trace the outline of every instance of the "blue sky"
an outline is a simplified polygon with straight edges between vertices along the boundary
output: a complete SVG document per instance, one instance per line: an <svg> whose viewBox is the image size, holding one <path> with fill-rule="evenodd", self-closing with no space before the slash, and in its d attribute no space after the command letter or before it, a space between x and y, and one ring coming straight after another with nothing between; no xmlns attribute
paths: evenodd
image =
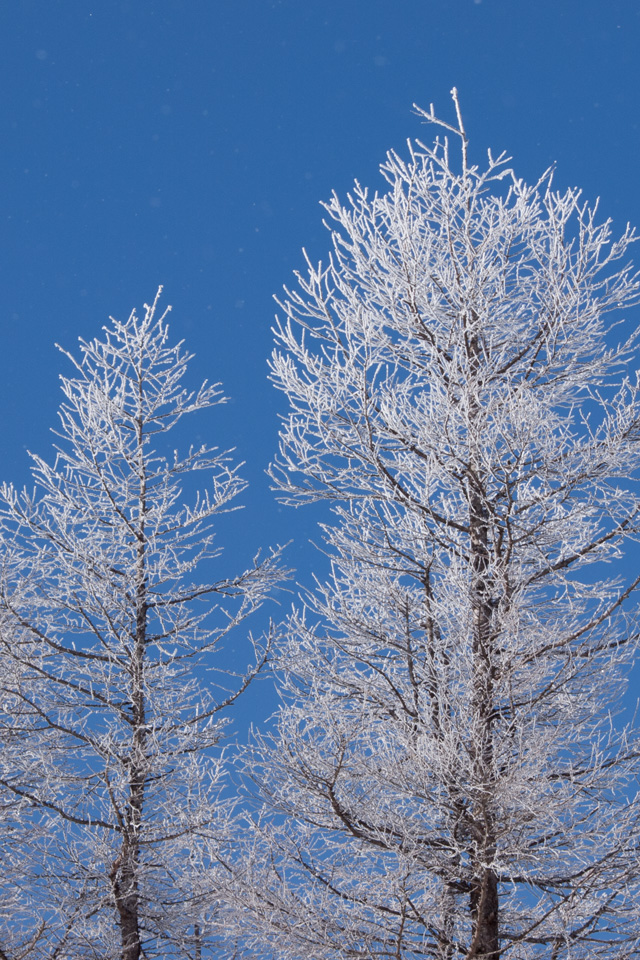
<svg viewBox="0 0 640 960"><path fill-rule="evenodd" d="M488 148L509 151L518 175L531 180L556 162L558 186L579 185L622 230L627 220L640 225L639 131L640 103L640 5L631 0L302 0L13 0L0 11L0 189L1 247L0 326L3 363L0 384L2 477L21 485L29 479L26 449L47 453L59 398L58 374L67 370L53 342L73 350L78 336L95 337L109 313L122 318L164 284L166 301L173 305L172 332L193 350L192 380L221 380L233 401L193 427L221 446L236 445L251 486L244 499L248 508L233 518L230 564L238 564L259 546L295 538L289 557L305 581L316 561L309 543L318 514L277 507L263 473L277 445L277 416L285 404L266 381L274 306L272 298L302 262L302 245L317 259L329 248L318 205L334 189L344 196L355 178L374 187L382 186L377 169L388 148L402 149L407 137L432 137L410 110L414 101L451 118L450 88L458 87L474 160L482 161Z"/></svg>

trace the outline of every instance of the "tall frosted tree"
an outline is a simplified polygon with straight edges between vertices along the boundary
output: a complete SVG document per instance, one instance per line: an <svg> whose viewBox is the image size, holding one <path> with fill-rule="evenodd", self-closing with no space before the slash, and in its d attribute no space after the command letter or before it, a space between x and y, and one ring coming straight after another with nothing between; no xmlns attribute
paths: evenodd
<svg viewBox="0 0 640 960"><path fill-rule="evenodd" d="M327 263L308 267L282 301L272 373L291 405L273 475L285 502L329 501L334 519L323 528L333 573L290 618L280 656L283 702L273 734L256 736L247 766L262 795L233 891L239 918L236 933L252 948L281 957L497 960L628 960L640 951L640 746L637 730L625 715L625 681L639 644L634 594L640 581L633 553L639 530L640 407L636 334L617 336L611 314L638 301L638 282L625 260L633 234L628 227L618 239L576 190L554 191L549 172L533 187L516 178L504 156L471 166L455 90L456 124L419 112L446 132L434 145L410 144L407 160L391 152L382 168L387 191L373 194L357 183L345 205L335 196L325 205L333 247Z"/></svg>
<svg viewBox="0 0 640 960"><path fill-rule="evenodd" d="M27 858L10 857L22 879L16 905L3 920L0 955L16 960L19 944L30 946L29 956L101 958L201 957L215 928L216 861L224 849L230 814L220 745L224 711L239 695L263 663L270 638L253 644L246 672L212 681L216 645L260 606L281 575L277 552L235 576L221 578L213 525L219 515L233 509L244 484L228 455L204 445L192 446L182 455L168 447L168 434L189 415L224 402L219 385L205 385L190 393L183 382L190 355L172 342L157 298L143 313L104 328L104 338L81 343L73 377L62 377L63 395L54 462L33 455L34 493L2 487L0 512L3 540L3 575L0 603L4 663L4 742L15 747L1 759L3 809L16 811L15 822L31 823L32 845ZM28 914L40 889L50 898L37 916ZM205 492L195 491L195 473L208 475ZM0 840L10 856L16 845L9 831Z"/></svg>

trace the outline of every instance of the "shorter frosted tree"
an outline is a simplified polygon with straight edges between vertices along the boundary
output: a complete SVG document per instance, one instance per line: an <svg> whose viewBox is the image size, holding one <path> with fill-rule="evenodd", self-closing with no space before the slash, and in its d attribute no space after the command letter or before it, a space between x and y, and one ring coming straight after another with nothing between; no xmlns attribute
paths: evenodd
<svg viewBox="0 0 640 960"><path fill-rule="evenodd" d="M441 960L629 960L640 952L640 741L636 729L621 722L626 677L638 647L636 564L615 563L635 546L640 528L640 400L638 378L625 372L638 362L637 332L616 345L608 314L638 301L638 281L623 262L633 235L629 229L617 240L575 190L554 193L549 173L533 188L516 178L501 157L481 169L467 162L467 141L458 109L458 125L442 124L462 145L462 163L455 165L447 140L410 145L407 161L392 152L382 168L389 191L372 194L358 184L345 206L335 196L326 206L334 247L326 266L309 266L283 304L272 377L291 402L273 475L286 502L326 501L333 505L335 521L324 529L334 573L290 620L281 656L283 699L274 735L257 736L247 767L265 800L236 876L237 934L252 949L281 958L437 958Z"/></svg>
<svg viewBox="0 0 640 960"><path fill-rule="evenodd" d="M218 384L189 393L182 382L190 356L172 343L157 298L140 319L134 311L126 322L113 321L102 339L81 343L74 376L62 378L63 394L55 462L33 456L34 494L2 487L0 515L3 539L3 577L0 597L3 655L13 671L4 705L3 726L20 746L2 772L3 803L29 813L34 830L31 880L23 894L48 885L52 906L46 920L47 934L36 942L29 956L122 958L200 956L215 928L216 860L224 846L231 810L222 786L221 713L236 699L265 661L269 639L254 643L247 672L211 683L212 654L224 636L257 610L282 574L277 553L255 562L243 573L229 578L216 575L219 552L211 525L219 515L233 509L244 484L227 455L203 445L167 455L167 436L186 416L224 402ZM28 908L25 904L3 923L0 946L11 941ZM197 471L212 478L204 494L190 488Z"/></svg>

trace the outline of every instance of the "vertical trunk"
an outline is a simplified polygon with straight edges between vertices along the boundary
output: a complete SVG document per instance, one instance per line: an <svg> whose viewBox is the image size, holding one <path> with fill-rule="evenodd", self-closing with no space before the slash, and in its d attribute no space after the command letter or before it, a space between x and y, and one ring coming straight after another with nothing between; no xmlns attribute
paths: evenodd
<svg viewBox="0 0 640 960"><path fill-rule="evenodd" d="M123 816L121 852L112 869L112 880L121 935L121 960L140 960L142 949L141 936L139 874L140 842L146 781L146 708L144 684L148 608L147 601L146 542L145 519L147 504L146 477L143 446L143 419L140 411L137 422L138 474L139 479L138 518L135 570L135 632L130 668L131 696L131 748L128 761L129 787L128 806ZM142 394L140 381L140 402Z"/></svg>
<svg viewBox="0 0 640 960"><path fill-rule="evenodd" d="M132 744L129 760L129 786L128 805L123 816L121 850L112 870L112 880L121 935L121 960L139 960L141 955L140 900L138 877L140 849L140 842L146 778L145 761L146 729L146 717L144 687L144 666L146 631L146 583L142 575L136 588L136 629L131 668L132 699L131 704ZM144 543L142 538L138 545L138 574L144 575Z"/></svg>
<svg viewBox="0 0 640 960"><path fill-rule="evenodd" d="M484 868L480 879L474 879L470 900L471 913L474 929L471 947L467 955L468 958L482 958L482 960L499 960L498 914L499 904L497 879L493 870Z"/></svg>
<svg viewBox="0 0 640 960"><path fill-rule="evenodd" d="M496 875L490 864L494 861L496 850L495 826L491 809L493 778L493 751L492 732L494 660L492 637L492 609L487 578L489 560L487 538L486 510L480 496L472 495L470 499L474 618L473 655L474 663L472 712L474 741L471 745L473 764L473 782L470 796L471 878L470 907L473 926L472 944L468 954L469 958L481 957L487 960L499 960L498 914L498 888Z"/></svg>
<svg viewBox="0 0 640 960"><path fill-rule="evenodd" d="M139 897L137 881L137 859L135 845L131 846L127 841L123 841L120 855L113 865L111 878L114 891L121 937L121 960L139 960L141 951L139 924Z"/></svg>
<svg viewBox="0 0 640 960"><path fill-rule="evenodd" d="M471 450L468 479L471 579L471 591L473 610L473 636L472 641L473 663L472 716L473 741L471 747L473 766L473 782L470 786L469 822L471 875L470 886L470 910L472 922L472 938L467 957L499 960L499 902L497 877L491 866L496 855L496 836L492 810L493 782L493 715L495 656L493 632L493 606L489 536L489 519L479 457L476 449L482 429L477 379L481 358L481 346L476 334L467 339L470 374L469 425ZM473 322L477 325L477 317L473 314Z"/></svg>

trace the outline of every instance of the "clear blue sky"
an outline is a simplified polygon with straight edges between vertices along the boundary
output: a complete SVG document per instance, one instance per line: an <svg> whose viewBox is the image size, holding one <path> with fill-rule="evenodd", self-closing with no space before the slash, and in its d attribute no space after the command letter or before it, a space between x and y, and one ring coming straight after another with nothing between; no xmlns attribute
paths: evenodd
<svg viewBox="0 0 640 960"><path fill-rule="evenodd" d="M640 6L636 0L159 0L8 0L0 13L0 208L1 450L1 479L23 484L28 478L27 448L46 455L59 399L58 373L67 369L53 342L73 350L78 336L95 337L109 313L122 318L164 284L166 301L173 304L172 331L196 353L192 379L222 380L233 402L193 426L222 446L236 445L252 487L244 497L248 509L233 517L230 563L237 565L258 546L296 538L289 557L306 581L316 560L307 540L314 535L314 513L277 507L263 472L274 452L283 400L266 381L266 359L271 349L272 298L301 263L301 246L320 258L329 247L318 204L334 189L344 195L354 180L380 187L377 168L388 148L402 149L407 137L432 137L410 110L414 101L451 116L450 87L458 86L474 159L482 161L487 147L512 154L518 175L532 180L555 161L559 186L579 185L621 229L627 220L640 225Z"/></svg>

